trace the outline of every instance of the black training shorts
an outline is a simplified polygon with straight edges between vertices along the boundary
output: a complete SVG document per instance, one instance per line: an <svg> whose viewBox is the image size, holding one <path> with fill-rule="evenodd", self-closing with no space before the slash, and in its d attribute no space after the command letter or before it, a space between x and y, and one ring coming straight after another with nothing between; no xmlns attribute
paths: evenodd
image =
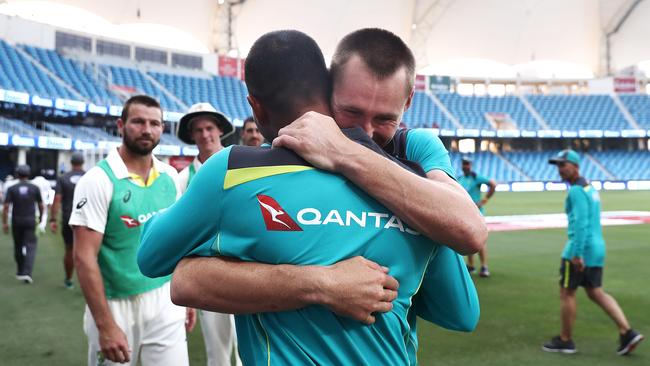
<svg viewBox="0 0 650 366"><path fill-rule="evenodd" d="M575 265L574 265L568 260L562 258L560 269L560 281L559 283L562 288L577 289L579 286L587 288L597 288L602 286L602 279L603 267L584 267L583 271L578 271Z"/></svg>

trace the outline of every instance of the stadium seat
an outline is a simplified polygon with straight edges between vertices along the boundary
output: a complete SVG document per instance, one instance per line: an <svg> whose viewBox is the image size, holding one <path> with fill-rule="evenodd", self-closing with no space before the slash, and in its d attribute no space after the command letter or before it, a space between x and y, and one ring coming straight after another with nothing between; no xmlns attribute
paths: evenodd
<svg viewBox="0 0 650 366"><path fill-rule="evenodd" d="M523 130L539 130L540 126L521 101L515 96L494 97L490 96L464 96L454 93L448 94L437 94L438 98L453 115L457 117L460 122L465 128L472 129L480 129L493 130L494 128L486 118L486 113L507 113L518 129Z"/></svg>
<svg viewBox="0 0 650 366"><path fill-rule="evenodd" d="M240 80L235 78L206 75L206 77L195 77L156 72L150 72L149 74L186 104L190 105L201 102L209 102L216 108L224 113L231 118L236 118L242 120L251 115L250 109L246 100L247 92L244 83Z"/></svg>
<svg viewBox="0 0 650 366"><path fill-rule="evenodd" d="M72 93L65 88L62 84L52 78L43 71L37 67L29 60L10 45L3 40L0 40L0 74L0 88L23 92L48 98L62 98L75 99Z"/></svg>
<svg viewBox="0 0 650 366"><path fill-rule="evenodd" d="M120 105L121 103L118 97L113 94L109 91L96 80L78 63L68 58L61 56L57 52L27 45L21 47L35 59L48 69L59 77L81 94L95 104L100 105Z"/></svg>
<svg viewBox="0 0 650 366"><path fill-rule="evenodd" d="M576 131L581 130L619 130L632 128L625 119L622 113L609 95L551 95L547 96L537 95L526 96L533 107L539 112L552 129Z"/></svg>

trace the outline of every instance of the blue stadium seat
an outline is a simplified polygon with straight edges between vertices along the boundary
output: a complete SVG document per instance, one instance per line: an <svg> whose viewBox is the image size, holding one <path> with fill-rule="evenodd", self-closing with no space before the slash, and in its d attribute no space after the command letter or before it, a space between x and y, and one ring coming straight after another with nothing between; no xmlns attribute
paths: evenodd
<svg viewBox="0 0 650 366"><path fill-rule="evenodd" d="M477 152L479 153L471 154L451 153L450 155L452 166L456 170L457 176L462 174L461 166L462 158L467 156L471 158L473 162L473 169L479 174L501 183L505 182L526 181L527 179L501 159L501 158L490 152Z"/></svg>
<svg viewBox="0 0 650 366"><path fill-rule="evenodd" d="M110 66L106 65L101 67L110 74L112 79L112 83L119 86L134 88L137 92L152 96L159 100L163 109L167 111L182 112L184 108L157 87L138 70L133 68L128 68L116 66ZM173 91L170 91L176 95L179 95Z"/></svg>
<svg viewBox="0 0 650 366"><path fill-rule="evenodd" d="M435 127L445 129L456 129L456 127L438 107L433 102L427 94L423 92L417 91L414 95L411 106L404 114L403 120L409 128L417 128L421 127L426 128L430 128Z"/></svg>
<svg viewBox="0 0 650 366"><path fill-rule="evenodd" d="M532 95L527 97L530 102L533 106L547 122L552 129L577 131L580 130L619 130L632 128L625 119L623 115L610 96L606 95L554 95L550 96Z"/></svg>
<svg viewBox="0 0 650 366"><path fill-rule="evenodd" d="M59 55L57 52L27 45L23 45L22 48L35 59L48 69L59 77L83 96L87 98L95 104L100 105L121 105L120 99L105 88L107 87L102 86L86 71L75 62L65 57Z"/></svg>
<svg viewBox="0 0 650 366"><path fill-rule="evenodd" d="M230 77L211 76L206 78L175 75L165 73L151 72L149 74L186 104L189 105L202 102L208 102L231 118L237 118L242 120L251 115L250 108L246 100L247 93L245 85L241 80Z"/></svg>
<svg viewBox="0 0 650 366"><path fill-rule="evenodd" d="M21 54L17 52L14 48L3 40L0 40L0 88L18 91L49 98L63 98L74 99L73 95L64 86L37 67L29 60Z"/></svg>
<svg viewBox="0 0 650 366"><path fill-rule="evenodd" d="M624 94L619 96L619 97L630 113L639 125L639 126L643 128L650 129L650 95L644 94Z"/></svg>
<svg viewBox="0 0 650 366"><path fill-rule="evenodd" d="M617 150L612 151L595 152L591 154L608 169L616 178L623 180L640 179L650 179L650 151L634 151L632 152Z"/></svg>
<svg viewBox="0 0 650 366"><path fill-rule="evenodd" d="M454 93L436 95L440 100L451 113L458 118L460 122L465 128L493 130L494 128L485 117L486 113L505 113L509 115L511 120L516 124L517 129L524 130L539 130L540 126L521 101L515 96L494 97L490 96L464 96Z"/></svg>

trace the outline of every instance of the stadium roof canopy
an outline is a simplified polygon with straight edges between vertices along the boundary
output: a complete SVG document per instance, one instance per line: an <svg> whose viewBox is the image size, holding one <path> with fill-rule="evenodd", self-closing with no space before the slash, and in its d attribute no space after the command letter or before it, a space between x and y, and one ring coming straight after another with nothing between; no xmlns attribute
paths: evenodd
<svg viewBox="0 0 650 366"><path fill-rule="evenodd" d="M45 1L23 0L0 0L0 12L79 31L174 49L204 53L218 49L219 34L229 28L221 22L224 7L231 6L233 18L233 53L244 57L255 39L267 31L292 28L306 32L317 40L327 57L331 55L338 40L349 32L362 27L382 27L395 32L408 42L416 53L420 72L459 76L505 78L587 78L636 66L650 74L650 50L645 35L650 34L650 0L328 0L217 0L110 0L61 0Z"/></svg>

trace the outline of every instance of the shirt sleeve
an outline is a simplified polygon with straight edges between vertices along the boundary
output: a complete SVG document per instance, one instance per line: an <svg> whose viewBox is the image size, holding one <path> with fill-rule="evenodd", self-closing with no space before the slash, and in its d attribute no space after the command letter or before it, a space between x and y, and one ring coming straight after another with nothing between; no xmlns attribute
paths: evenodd
<svg viewBox="0 0 650 366"><path fill-rule="evenodd" d="M4 201L6 203L12 203L13 195L13 190L11 186L7 191L5 196Z"/></svg>
<svg viewBox="0 0 650 366"><path fill-rule="evenodd" d="M571 257L583 257L589 229L589 205L587 195L583 193L583 188L579 186L573 186L569 191L569 198L571 205L571 210L568 216L568 224L571 229L572 237L570 238L572 245L570 253Z"/></svg>
<svg viewBox="0 0 650 366"><path fill-rule="evenodd" d="M196 248L210 248L209 244L218 239L221 217L221 203L223 192L223 184L226 171L230 147L212 156L194 177L191 185L179 200L162 213L156 215L146 223L143 229L137 259L141 272L148 277L160 277L172 273L177 263L185 256L192 254L210 255L214 254L212 250L200 250Z"/></svg>
<svg viewBox="0 0 650 366"><path fill-rule="evenodd" d="M81 177L75 188L73 198L73 208L69 222L70 226L84 226L103 234L105 230L110 202L112 195L113 187L112 183L104 171L98 167L94 167Z"/></svg>
<svg viewBox="0 0 650 366"><path fill-rule="evenodd" d="M420 288L413 300L413 308L418 316L428 321L450 330L463 331L469 332L475 329L480 315L480 306L477 292L462 257L448 247L440 246L430 261Z"/></svg>
<svg viewBox="0 0 650 366"><path fill-rule="evenodd" d="M41 194L43 193L38 187L34 187L33 192L35 202L40 203L40 202L45 203L46 203L45 197Z"/></svg>
<svg viewBox="0 0 650 366"><path fill-rule="evenodd" d="M56 183L55 190L55 194L61 194L62 192L63 180L63 176L61 176L57 178Z"/></svg>
<svg viewBox="0 0 650 366"><path fill-rule="evenodd" d="M439 137L434 135L431 131L424 129L413 129L408 131L407 138L407 142L406 155L408 160L414 161L420 164L425 172L433 170L439 170L443 171L453 179L455 179L455 172L451 165L449 154Z"/></svg>
<svg viewBox="0 0 650 366"><path fill-rule="evenodd" d="M476 177L476 182L479 187L484 184L488 185L490 181L490 179L484 176L477 174Z"/></svg>

